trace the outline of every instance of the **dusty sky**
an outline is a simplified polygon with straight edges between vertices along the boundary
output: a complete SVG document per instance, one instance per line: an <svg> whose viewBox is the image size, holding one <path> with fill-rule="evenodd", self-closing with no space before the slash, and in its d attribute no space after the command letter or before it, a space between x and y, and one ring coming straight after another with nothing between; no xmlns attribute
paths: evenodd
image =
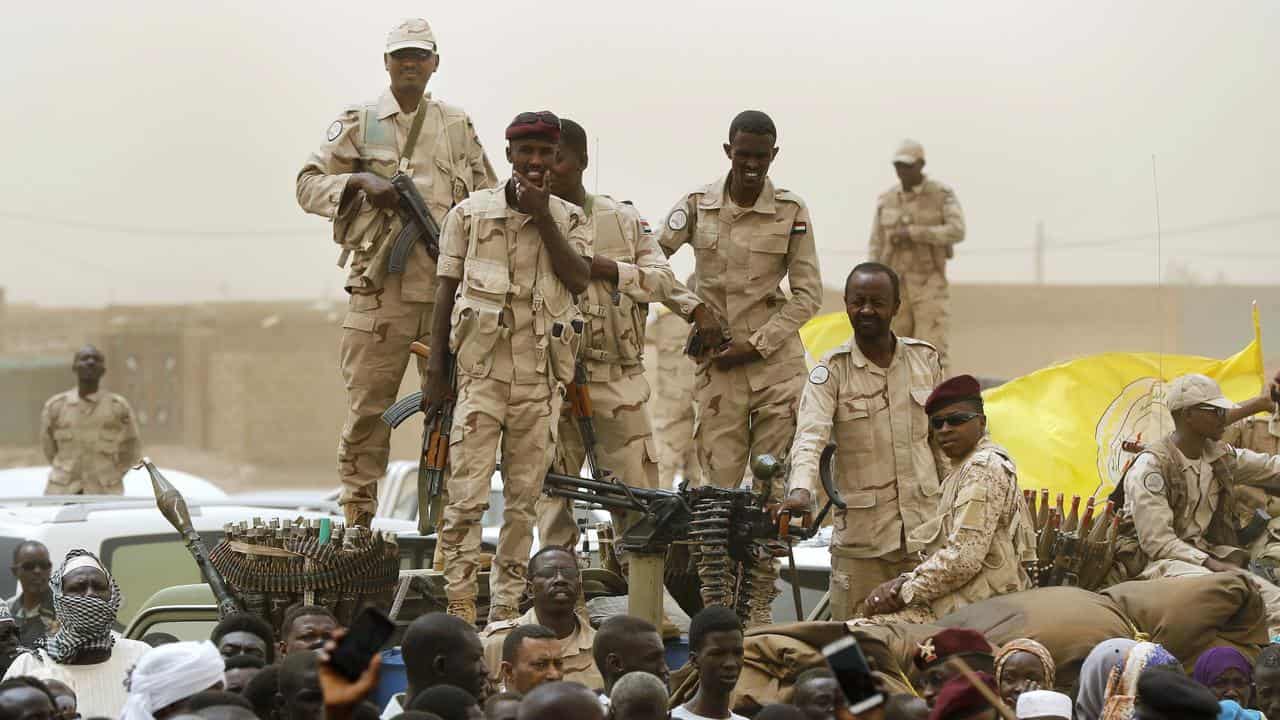
<svg viewBox="0 0 1280 720"><path fill-rule="evenodd" d="M800 193L810 204L825 277L834 286L864 254L875 197L894 181L889 159L900 138L915 137L927 147L929 171L958 190L970 231L951 268L955 282L1030 282L1036 221L1047 228L1046 280L1057 283L1155 283L1159 269L1184 263L1204 282L1273 283L1280 261L1280 195L1271 184L1280 173L1280 107L1275 88L1280 59L1280 3L1232 1L849 2L573 2L543 1L538 15L511 15L506 2L117 2L24 3L7 11L0 32L0 94L9 170L0 179L1 282L12 301L57 305L237 299L339 297L341 278L325 220L303 215L294 201L294 175L343 105L375 97L386 84L381 55L385 33L401 16L425 14L436 29L443 60L431 90L470 111L501 175L509 171L502 155L501 128L519 110L549 108L581 122L601 148L594 159L601 191L632 200L656 225L681 193L720 175L727 166L720 149L731 116L748 106L768 111L779 125L781 152L772 172L776 183ZM1156 254L1153 155L1165 235L1160 259ZM677 256L677 271L690 270L688 249Z"/></svg>

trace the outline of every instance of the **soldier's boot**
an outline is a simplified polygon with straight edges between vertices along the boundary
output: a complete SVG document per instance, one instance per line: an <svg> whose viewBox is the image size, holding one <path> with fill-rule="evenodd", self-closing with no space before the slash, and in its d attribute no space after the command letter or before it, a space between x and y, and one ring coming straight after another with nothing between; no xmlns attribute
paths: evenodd
<svg viewBox="0 0 1280 720"><path fill-rule="evenodd" d="M491 624L497 622L515 620L520 617L519 609L504 605L492 605L489 610L488 621Z"/></svg>
<svg viewBox="0 0 1280 720"><path fill-rule="evenodd" d="M343 511L347 527L362 527L368 529L372 527L374 513L366 507L353 504L347 504L343 506Z"/></svg>
<svg viewBox="0 0 1280 720"><path fill-rule="evenodd" d="M477 616L476 601L474 597L470 598L462 598L449 601L447 609L447 614L460 618L473 626L475 625Z"/></svg>

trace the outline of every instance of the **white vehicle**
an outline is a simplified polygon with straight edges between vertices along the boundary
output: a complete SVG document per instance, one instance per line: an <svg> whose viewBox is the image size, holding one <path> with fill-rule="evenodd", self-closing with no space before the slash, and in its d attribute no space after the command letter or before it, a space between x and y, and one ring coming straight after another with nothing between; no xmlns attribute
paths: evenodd
<svg viewBox="0 0 1280 720"><path fill-rule="evenodd" d="M118 622L126 625L143 602L160 588L202 581L195 564L178 535L154 505L148 480L145 494L139 490L136 497L70 496L0 497L0 597L12 597L16 592L16 582L8 563L18 545L28 539L39 540L48 546L55 569L68 550L84 547L96 553L112 573L124 595ZM330 504L318 510L300 510L292 503L252 503L227 497L208 482L176 471L161 471L186 498L194 526L210 549L221 539L224 525L257 517L291 519L298 517L339 519L336 506ZM403 563L412 566L426 554L413 523L378 518L373 527L400 535ZM200 497L210 487L215 497ZM0 483L5 482L4 472L0 472Z"/></svg>
<svg viewBox="0 0 1280 720"><path fill-rule="evenodd" d="M46 465L11 468L0 470L0 494L4 497L38 497L44 494L51 468ZM227 497L226 493L207 480L178 470L161 468L161 473L188 499L215 499ZM150 477L146 470L141 468L131 468L123 477L124 497L154 497Z"/></svg>

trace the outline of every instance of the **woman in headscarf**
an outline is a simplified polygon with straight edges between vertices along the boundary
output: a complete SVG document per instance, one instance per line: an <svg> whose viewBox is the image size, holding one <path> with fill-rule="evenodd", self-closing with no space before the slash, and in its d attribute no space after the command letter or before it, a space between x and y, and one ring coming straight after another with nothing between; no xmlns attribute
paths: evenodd
<svg viewBox="0 0 1280 720"><path fill-rule="evenodd" d="M1103 709L1099 716L1100 720L1133 720L1135 713L1135 704L1138 693L1138 681L1146 670L1158 668L1182 675L1182 669L1177 659L1160 645L1148 642L1139 642L1132 647L1121 666L1112 670L1109 677Z"/></svg>
<svg viewBox="0 0 1280 720"><path fill-rule="evenodd" d="M1194 679L1211 690L1219 701L1230 700L1242 706L1246 705L1250 701L1253 681L1253 665L1240 651L1230 647L1215 647L1201 654L1197 660L1192 674Z"/></svg>
<svg viewBox="0 0 1280 720"><path fill-rule="evenodd" d="M1125 638L1116 638L1099 643L1086 658L1082 666L1079 678L1079 690L1076 701L1077 720L1098 720L1106 697L1107 686L1112 670L1121 666L1130 651L1138 642Z"/></svg>
<svg viewBox="0 0 1280 720"><path fill-rule="evenodd" d="M144 654L130 674L127 682L128 696L119 720L164 720L187 711L187 701L195 694L211 689L222 689L224 682L224 660L217 647L208 641L188 642L171 643L156 647Z"/></svg>
<svg viewBox="0 0 1280 720"><path fill-rule="evenodd" d="M1013 640L1005 644L996 655L995 664L995 680L1002 696L1009 707L1016 708L1018 697L1024 692L1035 690L1054 690L1056 669L1054 659L1046 647L1034 640L1024 638Z"/></svg>
<svg viewBox="0 0 1280 720"><path fill-rule="evenodd" d="M122 599L119 588L95 555L86 549L70 550L58 571L51 576L50 585L59 625L58 633L45 638L44 647L19 656L10 667L5 678L27 675L44 680L58 680L71 687L77 696L79 712L85 717L118 717L126 699L124 680L129 670L150 647L144 643L123 638L112 631Z"/></svg>

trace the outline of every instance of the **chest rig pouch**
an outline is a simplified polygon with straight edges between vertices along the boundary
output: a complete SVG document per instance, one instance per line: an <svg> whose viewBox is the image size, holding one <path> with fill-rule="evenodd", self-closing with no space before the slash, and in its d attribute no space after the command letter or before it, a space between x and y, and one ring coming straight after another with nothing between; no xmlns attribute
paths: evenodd
<svg viewBox="0 0 1280 720"><path fill-rule="evenodd" d="M606 284L597 282L590 285L585 303L580 303L580 309L586 320L587 330L582 356L588 359L625 368L638 366L642 361L648 307L647 303L637 303L627 295L616 291L610 292ZM624 227L624 218L614 208L597 205L593 214L595 230L595 252L620 262L633 262L635 239L629 242Z"/></svg>

